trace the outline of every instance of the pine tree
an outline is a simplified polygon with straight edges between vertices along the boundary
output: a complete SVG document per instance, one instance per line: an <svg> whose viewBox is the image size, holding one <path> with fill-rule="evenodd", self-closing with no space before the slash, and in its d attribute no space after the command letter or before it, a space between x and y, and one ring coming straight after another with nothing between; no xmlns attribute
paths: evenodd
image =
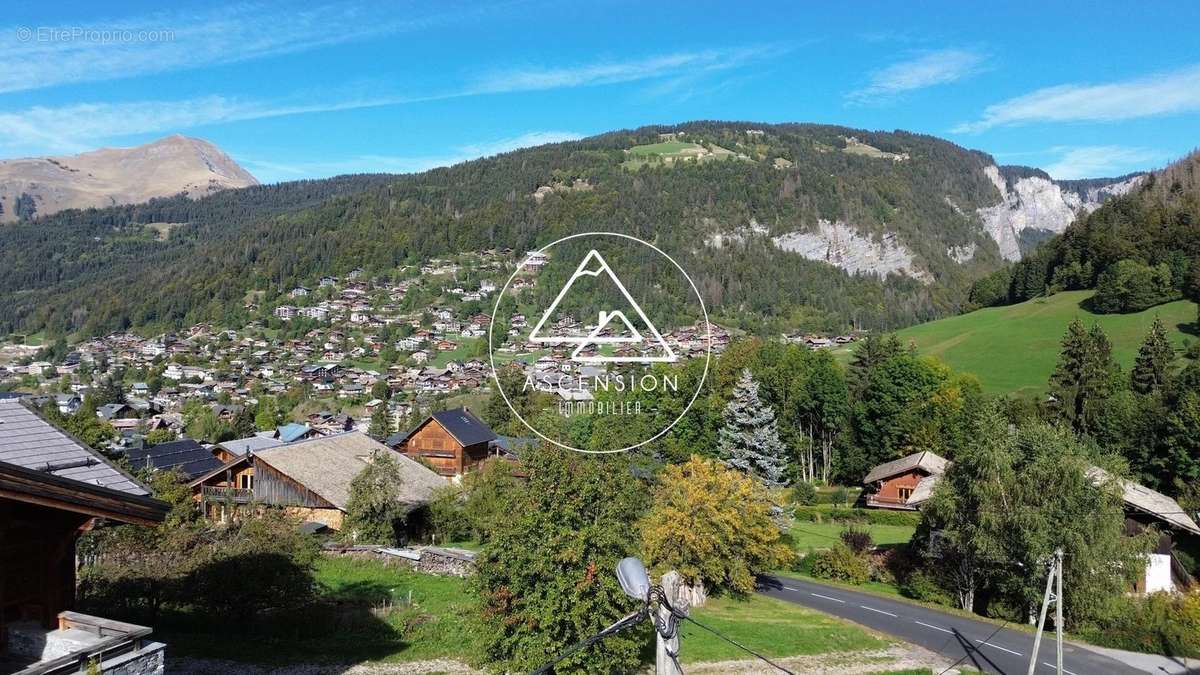
<svg viewBox="0 0 1200 675"><path fill-rule="evenodd" d="M786 465L786 449L779 437L774 411L760 400L758 383L754 380L749 369L744 369L724 412L724 424L719 433L719 453L726 464L757 477L770 487L783 484Z"/></svg>
<svg viewBox="0 0 1200 675"><path fill-rule="evenodd" d="M1059 361L1049 381L1051 400L1050 407L1060 420L1069 424L1079 434L1089 434L1095 430L1099 416L1103 414L1105 401L1115 393L1119 369L1112 356L1111 344L1102 329L1097 325L1086 331L1081 322L1077 319L1072 321L1063 340Z"/></svg>
<svg viewBox="0 0 1200 675"><path fill-rule="evenodd" d="M1149 394L1159 391L1167 380L1169 368L1174 358L1174 352L1167 338L1165 327L1157 317L1140 348L1131 375L1131 388L1138 394Z"/></svg>

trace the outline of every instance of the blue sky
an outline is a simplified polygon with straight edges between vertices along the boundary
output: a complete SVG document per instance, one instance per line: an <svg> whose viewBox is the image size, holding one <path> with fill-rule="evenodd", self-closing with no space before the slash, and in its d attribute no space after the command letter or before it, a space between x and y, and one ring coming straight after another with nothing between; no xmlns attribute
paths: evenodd
<svg viewBox="0 0 1200 675"><path fill-rule="evenodd" d="M1109 176L1160 165L1195 148L1200 137L1200 3L1027 3L832 3L634 2L320 3L67 3L21 2L7 7L0 26L0 157L73 153L98 147L136 145L174 132L212 140L265 182L364 171L410 172L533 144L646 125L702 119L833 123L862 128L928 133L994 154L999 162L1039 166L1059 178Z"/></svg>

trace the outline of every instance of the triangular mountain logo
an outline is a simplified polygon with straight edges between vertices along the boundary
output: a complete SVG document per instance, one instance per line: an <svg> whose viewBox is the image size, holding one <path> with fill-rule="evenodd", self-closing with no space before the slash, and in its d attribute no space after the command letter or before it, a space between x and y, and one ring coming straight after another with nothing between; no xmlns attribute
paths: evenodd
<svg viewBox="0 0 1200 675"><path fill-rule="evenodd" d="M571 361L589 363L628 362L645 363L678 361L677 356L599 252L593 249L588 253L532 330L529 338L531 342L547 344L578 344L571 356ZM600 311L596 327L587 336L550 336L542 334L543 327L554 314L563 298L569 293L576 280L582 277L599 277L604 273L620 292L637 318L648 332L650 336L644 336L622 310ZM581 351L590 346L604 344L624 344L632 346L641 345L642 355L629 356L583 355ZM604 336L605 331L614 333Z"/></svg>

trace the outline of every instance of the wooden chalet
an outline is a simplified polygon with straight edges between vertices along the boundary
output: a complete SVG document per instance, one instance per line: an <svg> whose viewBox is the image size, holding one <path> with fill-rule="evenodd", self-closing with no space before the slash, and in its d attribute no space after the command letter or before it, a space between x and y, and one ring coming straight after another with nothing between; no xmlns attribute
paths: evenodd
<svg viewBox="0 0 1200 675"><path fill-rule="evenodd" d="M250 451L195 479L190 483L194 499L200 503L207 517L221 521L245 506L266 505L283 507L286 512L305 521L320 523L331 529L340 530L349 500L351 482L367 465L377 452L395 452L360 432L348 432ZM396 452L396 457L402 473L401 498L409 508L415 509L427 504L436 489L446 485L446 481L428 468Z"/></svg>
<svg viewBox="0 0 1200 675"><path fill-rule="evenodd" d="M103 456L55 426L17 399L0 400L0 672L42 673L84 664L97 654L101 672L110 672L105 664L118 655L147 662L146 673L162 672L163 649L142 643L151 630L72 612L76 587L75 546L79 536L102 520L153 526L164 519L169 505L149 497L149 491L131 476L108 462Z"/></svg>
<svg viewBox="0 0 1200 675"><path fill-rule="evenodd" d="M408 456L426 463L441 475L451 477L460 476L474 468L492 454L497 435L466 407L433 413L408 433L394 435L388 439L388 445Z"/></svg>
<svg viewBox="0 0 1200 675"><path fill-rule="evenodd" d="M863 480L869 491L865 497L866 505L871 507L904 510L914 510L931 495L933 486L948 466L948 461L932 452L923 451L874 467Z"/></svg>

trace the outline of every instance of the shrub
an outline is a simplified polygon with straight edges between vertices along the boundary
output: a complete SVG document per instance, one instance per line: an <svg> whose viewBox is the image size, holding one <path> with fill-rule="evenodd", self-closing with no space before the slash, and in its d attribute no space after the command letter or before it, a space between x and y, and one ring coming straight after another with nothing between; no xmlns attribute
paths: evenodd
<svg viewBox="0 0 1200 675"><path fill-rule="evenodd" d="M848 506L850 503L850 492L845 486L839 486L832 492L831 499L832 503L837 506Z"/></svg>
<svg viewBox="0 0 1200 675"><path fill-rule="evenodd" d="M812 555L811 574L817 578L839 581L856 585L860 585L869 579L869 565L865 558L855 553L843 544L839 543L830 549L820 551Z"/></svg>
<svg viewBox="0 0 1200 675"><path fill-rule="evenodd" d="M950 596L937 582L933 577L926 572L918 569L910 572L900 587L901 594L906 597L925 602L949 605L953 605L954 601Z"/></svg>
<svg viewBox="0 0 1200 675"><path fill-rule="evenodd" d="M1177 657L1200 657L1200 593L1194 592L1179 596L1162 593L1154 593L1145 598L1127 600L1120 611L1104 627L1086 632L1087 637L1096 643L1116 648Z"/></svg>
<svg viewBox="0 0 1200 675"><path fill-rule="evenodd" d="M795 515L798 520L810 522L822 522L829 521L847 523L864 523L882 525L908 526L915 527L919 524L921 516L919 512L881 510L872 509L826 508L818 506L800 506L795 509Z"/></svg>
<svg viewBox="0 0 1200 675"><path fill-rule="evenodd" d="M400 494L401 477L398 463L390 452L376 452L370 462L351 482L342 536L353 542L392 545L399 542L403 534L407 508L402 502Z"/></svg>
<svg viewBox="0 0 1200 675"><path fill-rule="evenodd" d="M804 505L812 505L816 503L817 499L817 489L813 484L807 481L798 481L792 489L792 499L795 504Z"/></svg>
<svg viewBox="0 0 1200 675"><path fill-rule="evenodd" d="M873 547L873 541L870 532L866 529L852 525L841 532L839 536L842 542L852 551L857 554L863 554Z"/></svg>
<svg viewBox="0 0 1200 675"><path fill-rule="evenodd" d="M449 485L435 490L428 505L431 529L437 538L438 543L468 539L471 535L471 524L466 514L462 489L457 486Z"/></svg>

